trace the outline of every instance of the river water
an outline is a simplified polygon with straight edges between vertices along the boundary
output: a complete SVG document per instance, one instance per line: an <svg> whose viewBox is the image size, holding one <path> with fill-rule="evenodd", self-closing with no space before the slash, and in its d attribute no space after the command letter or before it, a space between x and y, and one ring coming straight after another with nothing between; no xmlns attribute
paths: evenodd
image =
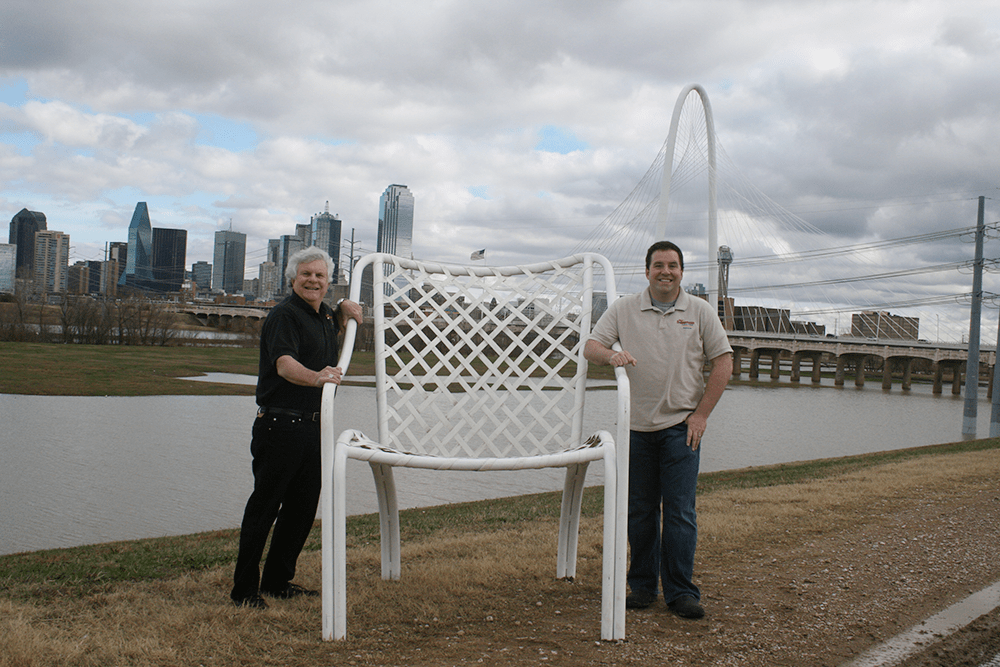
<svg viewBox="0 0 1000 667"><path fill-rule="evenodd" d="M0 554L238 527L252 484L248 438L255 410L253 397L158 396L154 397L52 397L0 395L0 454ZM883 391L878 387L814 388L805 383L801 388L730 386L711 418L702 453L702 468L705 472L961 441L964 399L949 393L933 395L929 386L915 385L911 392ZM401 509L562 489L562 470L484 473L440 472L400 469L396 474ZM374 434L374 389L346 386L337 394L337 431L352 427ZM349 462L351 514L377 512L377 501L367 463ZM601 428L614 432L613 391L588 391L586 433ZM978 409L978 437L988 436L990 409L983 390ZM600 483L603 465L591 464L589 482Z"/></svg>

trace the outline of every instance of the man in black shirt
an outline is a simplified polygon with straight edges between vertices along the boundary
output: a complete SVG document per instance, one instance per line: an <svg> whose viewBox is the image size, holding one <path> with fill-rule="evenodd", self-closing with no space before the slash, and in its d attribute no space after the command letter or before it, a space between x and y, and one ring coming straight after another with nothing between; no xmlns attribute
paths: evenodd
<svg viewBox="0 0 1000 667"><path fill-rule="evenodd" d="M361 307L356 303L344 300L335 310L324 302L334 264L327 253L315 246L291 255L286 273L294 292L271 310L262 327L257 391L258 412L252 431L251 451L253 458L254 489L247 503L242 524L231 599L236 606L268 607L261 594L282 599L319 593L291 583L299 555L314 522L321 488L320 412L323 384L341 382L342 369L338 367L338 335L351 317L361 323ZM274 529L262 575L259 565L272 524Z"/></svg>

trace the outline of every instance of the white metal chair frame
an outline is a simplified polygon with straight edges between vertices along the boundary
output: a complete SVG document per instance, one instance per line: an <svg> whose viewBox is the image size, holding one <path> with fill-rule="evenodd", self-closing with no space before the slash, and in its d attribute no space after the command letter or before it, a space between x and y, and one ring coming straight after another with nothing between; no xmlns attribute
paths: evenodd
<svg viewBox="0 0 1000 667"><path fill-rule="evenodd" d="M628 381L623 369L617 368L617 437L602 429L584 440L582 429L588 367L582 351L591 327L595 273L603 273L608 303L616 298L613 269L607 259L592 252L527 266L496 267L440 265L376 253L362 258L353 270L356 277L372 267L378 437L375 441L356 430L346 430L334 440L334 384L324 387L321 416L323 464L322 527L322 597L323 639L346 638L346 466L349 458L369 462L375 479L380 513L383 580L401 578L398 505L392 467L399 466L441 470L513 470L552 467L567 467L561 510L556 573L558 578L575 577L581 504L588 463L603 459L605 465L601 624L602 640L624 639L629 403ZM346 376L354 343L356 322L348 323L340 363ZM361 279L353 280L350 299L361 302ZM560 371L572 362L577 365L573 377L560 377Z"/></svg>

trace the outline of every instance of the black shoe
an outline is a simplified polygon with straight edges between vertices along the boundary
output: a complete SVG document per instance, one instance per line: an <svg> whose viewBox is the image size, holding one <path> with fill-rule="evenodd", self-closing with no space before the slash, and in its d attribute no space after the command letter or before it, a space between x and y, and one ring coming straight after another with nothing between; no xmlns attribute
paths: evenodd
<svg viewBox="0 0 1000 667"><path fill-rule="evenodd" d="M273 591L261 590L262 594L273 598L282 599L289 599L302 596L309 597L318 597L321 593L318 591L304 588L296 584L289 583L285 588L279 591Z"/></svg>
<svg viewBox="0 0 1000 667"><path fill-rule="evenodd" d="M255 594L239 599L232 599L233 605L237 607L244 607L258 609L268 609L268 603L259 595Z"/></svg>
<svg viewBox="0 0 1000 667"><path fill-rule="evenodd" d="M705 612L703 608L693 596L688 595L684 595L679 598L669 603L667 607L677 615L683 618L694 619L699 619L705 616Z"/></svg>
<svg viewBox="0 0 1000 667"><path fill-rule="evenodd" d="M652 605L656 598L656 594L646 590L638 590L631 593L626 597L625 606L630 609L645 609Z"/></svg>

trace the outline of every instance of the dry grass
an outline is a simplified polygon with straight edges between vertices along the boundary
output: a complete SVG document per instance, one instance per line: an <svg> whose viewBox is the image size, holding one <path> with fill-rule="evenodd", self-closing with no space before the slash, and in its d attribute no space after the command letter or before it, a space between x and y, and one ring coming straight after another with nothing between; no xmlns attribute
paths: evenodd
<svg viewBox="0 0 1000 667"><path fill-rule="evenodd" d="M320 642L319 599L276 601L265 611L232 608L227 601L232 566L215 566L163 579L116 582L77 589L53 587L50 582L21 582L0 596L0 667L159 665L364 665L493 663L534 665L543 659L554 664L661 664L666 645L679 652L676 633L664 639L662 627L652 634L646 617L629 616L630 640L623 644L599 643L601 518L586 518L582 523L577 583L554 580L556 520L543 517L499 527L474 530L440 529L427 536L404 540L402 581L381 581L378 544L355 540L348 551L348 641L331 643ZM878 531L879 521L892 522L901 510L958 493L995 492L1000 470L1000 449L923 457L875 466L824 479L752 489L722 489L700 496L701 554L708 580L745 566L749 552L766 564L789 548L860 525ZM302 555L297 581L317 588L320 580L320 554L312 550ZM726 639L720 634L711 638L723 645L721 652L690 664L724 664ZM764 660L740 664L797 664Z"/></svg>

